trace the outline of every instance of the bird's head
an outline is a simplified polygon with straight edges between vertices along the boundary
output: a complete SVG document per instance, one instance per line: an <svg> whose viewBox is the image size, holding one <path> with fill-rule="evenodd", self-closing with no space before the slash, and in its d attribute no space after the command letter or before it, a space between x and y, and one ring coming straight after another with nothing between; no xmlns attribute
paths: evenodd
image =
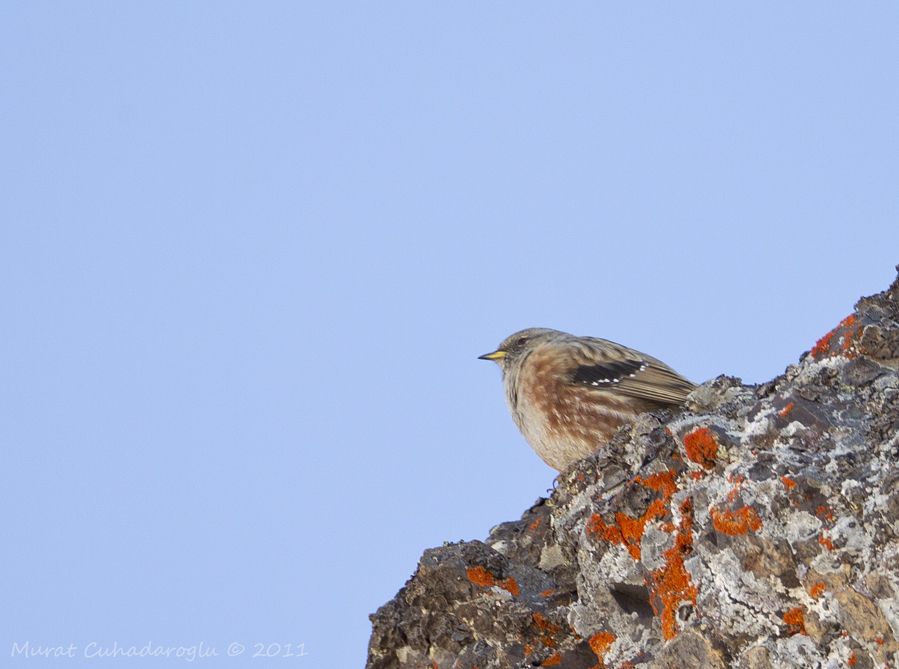
<svg viewBox="0 0 899 669"><path fill-rule="evenodd" d="M502 368L504 372L518 365L526 355L540 345L565 335L562 332L547 328L529 328L517 332L509 336L501 342L495 351L479 356L479 359L494 361Z"/></svg>

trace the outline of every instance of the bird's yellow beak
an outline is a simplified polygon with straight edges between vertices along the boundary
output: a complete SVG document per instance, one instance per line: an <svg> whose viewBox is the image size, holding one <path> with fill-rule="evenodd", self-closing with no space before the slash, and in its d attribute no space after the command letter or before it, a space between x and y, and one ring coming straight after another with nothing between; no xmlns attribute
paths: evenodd
<svg viewBox="0 0 899 669"><path fill-rule="evenodd" d="M485 360L495 361L499 361L506 357L507 352L503 350L496 350L496 351L486 354L479 356L478 359Z"/></svg>

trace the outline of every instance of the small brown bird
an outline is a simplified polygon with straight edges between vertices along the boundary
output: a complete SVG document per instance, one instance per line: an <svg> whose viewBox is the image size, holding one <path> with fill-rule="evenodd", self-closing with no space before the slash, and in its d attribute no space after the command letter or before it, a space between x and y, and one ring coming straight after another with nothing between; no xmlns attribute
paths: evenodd
<svg viewBox="0 0 899 669"><path fill-rule="evenodd" d="M497 362L502 370L506 399L514 421L530 445L547 464L560 471L592 453L608 441L622 424L632 421L640 413L666 407L681 406L695 386L658 359L605 339L576 336L548 328L530 328L515 333L504 340L496 350L479 358Z"/></svg>

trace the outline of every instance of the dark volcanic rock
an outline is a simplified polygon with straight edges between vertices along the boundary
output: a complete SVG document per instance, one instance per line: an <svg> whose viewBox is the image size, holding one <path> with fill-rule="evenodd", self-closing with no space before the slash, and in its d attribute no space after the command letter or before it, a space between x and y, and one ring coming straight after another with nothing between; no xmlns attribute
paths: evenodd
<svg viewBox="0 0 899 669"><path fill-rule="evenodd" d="M539 501L517 521L497 525L485 542L463 542L425 551L416 573L395 597L374 615L367 668L613 667L664 668L897 667L899 659L899 279L886 292L860 300L854 311L781 376L757 387L743 386L738 379L719 377L694 391L687 411L675 416L646 414L597 453L560 475L551 498Z"/></svg>

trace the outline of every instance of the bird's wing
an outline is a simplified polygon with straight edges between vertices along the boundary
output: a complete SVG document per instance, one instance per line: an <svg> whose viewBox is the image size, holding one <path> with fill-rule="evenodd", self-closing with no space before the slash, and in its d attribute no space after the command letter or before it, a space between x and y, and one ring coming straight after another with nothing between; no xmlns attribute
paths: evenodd
<svg viewBox="0 0 899 669"><path fill-rule="evenodd" d="M571 377L572 383L594 388L599 392L611 392L664 404L681 404L696 386L659 360L610 341L596 338L582 338L572 348L571 353L575 364Z"/></svg>

